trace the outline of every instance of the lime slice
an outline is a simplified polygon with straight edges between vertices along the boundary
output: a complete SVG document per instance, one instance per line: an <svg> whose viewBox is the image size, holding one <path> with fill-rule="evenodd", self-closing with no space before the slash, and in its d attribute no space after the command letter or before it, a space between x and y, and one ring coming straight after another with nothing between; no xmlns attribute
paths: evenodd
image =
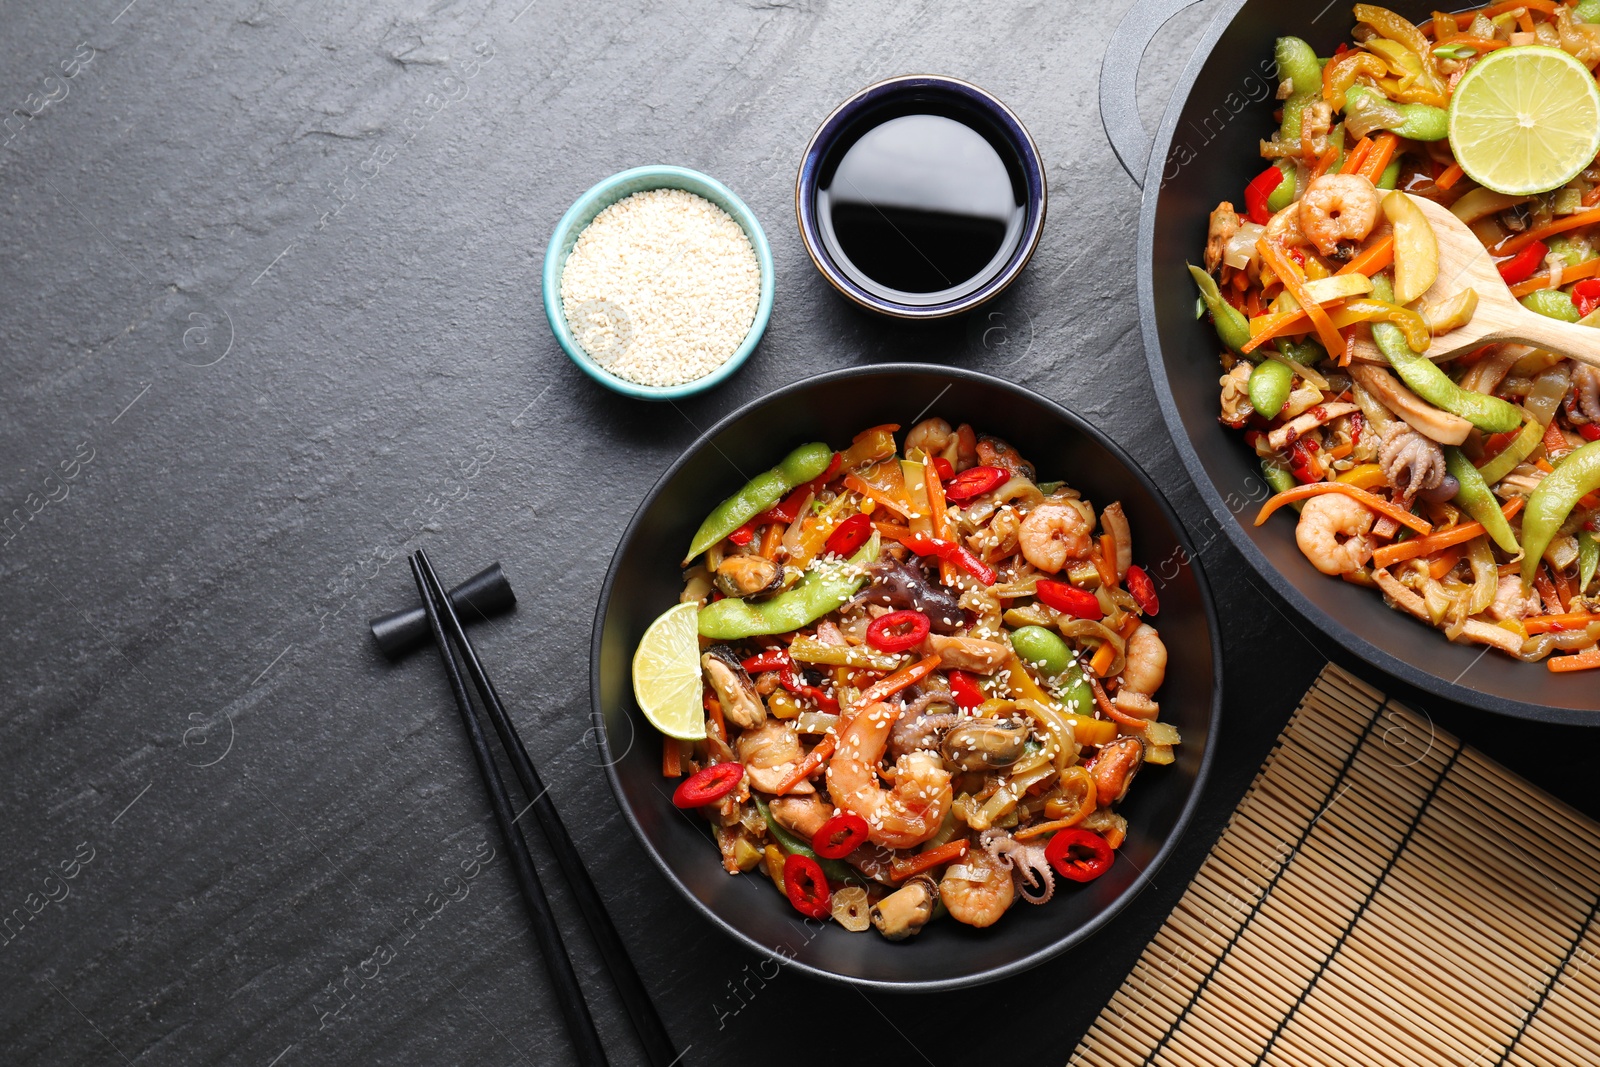
<svg viewBox="0 0 1600 1067"><path fill-rule="evenodd" d="M674 606L654 620L645 632L635 653L632 665L632 677L636 701L650 723L666 735L683 740L699 740L705 737L705 719L701 697L702 689L698 632L698 604L691 602Z"/></svg>
<svg viewBox="0 0 1600 1067"><path fill-rule="evenodd" d="M1457 160L1468 177L1493 190L1507 195L1531 195L1563 187L1593 162L1600 151L1600 91L1593 76L1578 59L1554 47L1520 46L1493 51L1474 65L1458 84L1449 109L1449 140Z"/></svg>

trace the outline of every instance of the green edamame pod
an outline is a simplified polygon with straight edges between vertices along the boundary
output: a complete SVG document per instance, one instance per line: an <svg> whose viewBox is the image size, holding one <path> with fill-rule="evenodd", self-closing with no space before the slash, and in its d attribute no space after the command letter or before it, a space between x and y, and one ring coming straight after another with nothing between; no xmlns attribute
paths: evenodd
<svg viewBox="0 0 1600 1067"><path fill-rule="evenodd" d="M1373 117L1376 127L1388 129L1402 137L1419 141L1439 141L1447 138L1449 122L1448 113L1445 109L1423 104L1394 104L1376 91L1361 85L1353 85L1346 95L1346 113L1349 122L1356 123L1357 117Z"/></svg>
<svg viewBox="0 0 1600 1067"><path fill-rule="evenodd" d="M1509 432L1522 424L1522 414L1517 407L1501 399L1463 389L1431 361L1410 348L1401 329L1391 323L1373 321L1372 337L1382 353L1407 387L1429 404L1466 419L1478 428L1490 433ZM1393 286L1387 272L1373 276L1373 297L1387 303L1393 300Z"/></svg>
<svg viewBox="0 0 1600 1067"><path fill-rule="evenodd" d="M1312 47L1299 37L1285 36L1276 41L1275 56L1281 83L1289 82L1292 90L1283 107L1283 120L1280 130L1282 142L1298 146L1302 136L1304 111L1308 105L1320 97L1322 78L1322 68Z"/></svg>
<svg viewBox="0 0 1600 1067"><path fill-rule="evenodd" d="M1453 501L1481 524L1499 547L1513 555L1521 551L1521 547L1491 490L1481 474L1458 448L1447 445L1444 449L1448 473L1456 478L1460 487Z"/></svg>
<svg viewBox="0 0 1600 1067"><path fill-rule="evenodd" d="M1201 299L1212 317L1219 338L1226 347L1236 355L1244 356L1242 350L1251 338L1249 323L1244 315L1224 300L1214 279L1203 269L1192 264L1187 266L1201 293Z"/></svg>
<svg viewBox="0 0 1600 1067"><path fill-rule="evenodd" d="M1581 0L1572 10L1572 17L1574 21L1582 23L1593 23L1600 22L1600 0Z"/></svg>
<svg viewBox="0 0 1600 1067"><path fill-rule="evenodd" d="M1247 388L1250 401L1257 414L1267 419L1275 418L1283 409L1291 392L1294 375L1290 368L1281 362L1268 359L1255 366L1249 379Z"/></svg>
<svg viewBox="0 0 1600 1067"><path fill-rule="evenodd" d="M867 582L861 566L876 559L881 542L880 535L876 534L843 566L819 566L809 571L791 588L759 603L731 597L709 604L699 611L698 630L702 637L722 641L741 640L752 636L787 633L807 625L838 608Z"/></svg>
<svg viewBox="0 0 1600 1067"><path fill-rule="evenodd" d="M1274 214L1281 211L1293 202L1297 192L1296 169L1293 164L1281 159L1274 164L1283 175L1283 179L1267 198L1267 209Z"/></svg>
<svg viewBox="0 0 1600 1067"><path fill-rule="evenodd" d="M778 504L791 490L822 475L832 462L833 450L825 443L816 442L800 446L787 455L778 465L750 480L744 487L717 506L707 517L693 539L690 550L682 562L685 566L698 555L728 536L749 520Z"/></svg>
<svg viewBox="0 0 1600 1067"><path fill-rule="evenodd" d="M1032 625L1020 628L1010 634L1011 643L1019 658L1027 663L1037 665L1045 677L1053 678L1067 671L1075 661L1071 650L1063 638L1042 626Z"/></svg>
<svg viewBox="0 0 1600 1067"><path fill-rule="evenodd" d="M1520 299L1523 306L1542 315L1567 322L1576 323L1581 317L1570 295L1557 289L1545 289L1529 293Z"/></svg>
<svg viewBox="0 0 1600 1067"><path fill-rule="evenodd" d="M1600 562L1600 543L1588 530L1583 530L1578 533L1579 549L1579 578L1578 593L1583 596L1594 576Z"/></svg>
<svg viewBox="0 0 1600 1067"><path fill-rule="evenodd" d="M1530 496L1524 512L1522 525L1525 555L1522 570L1524 585L1531 584L1544 553L1560 528L1582 497L1600 488L1600 442L1591 442L1575 450L1559 463L1539 484Z"/></svg>

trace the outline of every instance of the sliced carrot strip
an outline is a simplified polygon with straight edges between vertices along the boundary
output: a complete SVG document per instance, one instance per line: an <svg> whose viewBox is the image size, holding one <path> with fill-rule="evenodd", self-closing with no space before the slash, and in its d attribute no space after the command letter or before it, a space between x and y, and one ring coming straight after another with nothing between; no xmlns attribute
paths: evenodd
<svg viewBox="0 0 1600 1067"><path fill-rule="evenodd" d="M1393 264L1395 243L1392 232L1375 242L1352 259L1338 271L1339 275L1358 273L1370 277Z"/></svg>
<svg viewBox="0 0 1600 1067"><path fill-rule="evenodd" d="M924 871L960 859L966 855L970 846L966 839L958 839L908 858L894 860L891 865L890 878L897 883Z"/></svg>
<svg viewBox="0 0 1600 1067"><path fill-rule="evenodd" d="M1528 246L1547 237L1575 229L1600 223L1600 208L1587 211L1557 219L1546 225L1507 238L1490 250L1494 256L1503 256L1513 254Z"/></svg>
<svg viewBox="0 0 1600 1067"><path fill-rule="evenodd" d="M1375 552L1371 562L1376 569L1385 569L1395 563L1422 556L1429 556L1450 547L1467 542L1486 532L1481 524L1475 521L1463 524L1441 533L1415 538L1382 547ZM1508 518L1518 514L1525 502L1525 498L1519 496L1513 498L1502 506L1502 513Z"/></svg>
<svg viewBox="0 0 1600 1067"><path fill-rule="evenodd" d="M1561 281L1563 286L1570 282L1586 279L1600 274L1600 256L1563 270ZM1547 274L1536 276L1510 288L1513 296L1520 298L1532 292L1551 288L1551 275Z"/></svg>
<svg viewBox="0 0 1600 1067"><path fill-rule="evenodd" d="M1262 525L1277 510L1290 503L1329 493L1340 493L1350 496L1368 508L1418 532L1426 537L1434 529L1427 521L1369 492L1343 482L1319 482L1291 488L1275 495L1264 504L1255 521L1256 526ZM1409 545L1420 543L1419 539L1403 543ZM1449 546L1441 543L1435 550Z"/></svg>
<svg viewBox="0 0 1600 1067"><path fill-rule="evenodd" d="M1596 647L1574 655L1553 656L1546 660L1547 668L1553 672L1561 673L1591 669L1600 667L1600 647Z"/></svg>
<svg viewBox="0 0 1600 1067"><path fill-rule="evenodd" d="M1108 641L1103 643L1097 648L1090 661L1090 668L1097 677L1104 677L1115 659L1116 651L1113 645Z"/></svg>
<svg viewBox="0 0 1600 1067"><path fill-rule="evenodd" d="M1593 623L1600 622L1600 614L1585 612L1573 612L1564 614L1539 616L1523 620L1524 627L1530 635L1551 632L1583 629Z"/></svg>
<svg viewBox="0 0 1600 1067"><path fill-rule="evenodd" d="M1357 173L1374 145L1370 138L1363 137L1351 150L1339 172L1343 174L1352 174Z"/></svg>
<svg viewBox="0 0 1600 1067"><path fill-rule="evenodd" d="M1286 288L1309 317L1324 347L1332 358L1338 359L1345 354L1346 345L1343 337L1331 322L1326 311L1311 299L1305 287L1305 277L1296 264L1278 248L1263 238L1256 243L1263 260L1283 282Z"/></svg>
<svg viewBox="0 0 1600 1067"><path fill-rule="evenodd" d="M1464 171L1459 163L1454 163L1443 172L1436 181L1436 185L1441 189L1450 190L1464 175ZM1498 46L1502 42L1493 42Z"/></svg>
<svg viewBox="0 0 1600 1067"><path fill-rule="evenodd" d="M1374 142L1374 147L1362 164L1358 172L1376 185L1389 165L1399 142L1398 136L1392 133L1384 132Z"/></svg>
<svg viewBox="0 0 1600 1067"><path fill-rule="evenodd" d="M1430 576L1435 580L1441 580L1458 564L1464 552L1463 546L1457 545L1449 548L1431 559L1429 566Z"/></svg>
<svg viewBox="0 0 1600 1067"><path fill-rule="evenodd" d="M663 736L663 777L677 778L682 776L681 759L681 751L678 739Z"/></svg>

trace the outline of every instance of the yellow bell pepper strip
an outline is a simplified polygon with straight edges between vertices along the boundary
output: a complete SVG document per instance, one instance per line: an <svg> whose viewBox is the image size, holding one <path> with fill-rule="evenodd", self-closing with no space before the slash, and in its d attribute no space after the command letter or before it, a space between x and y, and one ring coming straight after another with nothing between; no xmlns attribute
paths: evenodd
<svg viewBox="0 0 1600 1067"><path fill-rule="evenodd" d="M682 562L685 566L697 556L728 536L748 521L778 504L791 490L822 475L832 463L833 451L826 443L817 442L800 446L791 452L775 467L751 479L744 487L717 506L704 521L692 540L690 550Z"/></svg>
<svg viewBox="0 0 1600 1067"><path fill-rule="evenodd" d="M1557 532L1581 498L1600 488L1600 442L1590 442L1572 452L1556 466L1555 470L1544 478L1529 497L1522 525L1525 555L1522 566L1522 576L1525 587L1530 584L1546 550Z"/></svg>
<svg viewBox="0 0 1600 1067"><path fill-rule="evenodd" d="M875 534L863 548L843 564L816 566L789 589L757 604L738 598L728 598L709 604L699 611L698 628L700 636L719 641L734 641L754 636L787 633L805 626L840 607L866 583L865 565L876 559L882 540Z"/></svg>
<svg viewBox="0 0 1600 1067"><path fill-rule="evenodd" d="M1384 77L1388 72L1387 66L1381 59L1369 52L1361 50L1354 50L1332 59L1323 70L1322 98L1331 105L1335 112L1343 111L1346 105L1345 95L1361 75L1365 75L1376 79Z"/></svg>
<svg viewBox="0 0 1600 1067"><path fill-rule="evenodd" d="M1456 478L1460 487L1452 501L1480 523L1499 547L1512 555L1519 553L1522 549L1492 492L1480 473L1457 447L1444 446L1448 474Z"/></svg>
<svg viewBox="0 0 1600 1067"><path fill-rule="evenodd" d="M850 447L841 454L841 470L852 471L896 454L897 450L893 434L900 429L899 424L886 424L868 428L855 436Z"/></svg>
<svg viewBox="0 0 1600 1067"><path fill-rule="evenodd" d="M1370 490L1387 484L1387 479L1382 467L1375 463L1365 463L1357 466L1339 476L1337 480L1363 490Z"/></svg>
<svg viewBox="0 0 1600 1067"><path fill-rule="evenodd" d="M1391 544L1378 549L1373 556L1372 565L1375 570L1384 570L1396 563L1422 556L1431 556L1447 548L1468 542L1487 532L1480 522L1463 523L1446 531ZM1508 519L1515 516L1525 504L1525 498L1518 496L1508 501L1501 509L1503 517Z"/></svg>
<svg viewBox="0 0 1600 1067"><path fill-rule="evenodd" d="M1498 398L1462 388L1434 363L1411 348L1400 328L1390 323L1374 322L1371 329L1374 342L1407 387L1420 398L1435 407L1465 419L1487 433L1509 432L1520 425L1523 415L1518 407ZM1373 294L1381 301L1391 301L1394 293L1388 274L1381 273L1373 278Z"/></svg>
<svg viewBox="0 0 1600 1067"><path fill-rule="evenodd" d="M1330 305L1326 313L1334 328L1341 331L1359 322L1390 322L1398 326L1413 350L1426 350L1432 343L1431 332L1426 321L1418 312L1387 302L1365 298L1357 298L1345 302L1342 307ZM1253 336L1245 348L1245 356L1270 340L1307 332L1311 327L1310 316L1301 310L1260 316L1249 321Z"/></svg>
<svg viewBox="0 0 1600 1067"><path fill-rule="evenodd" d="M1286 289L1299 304L1308 317L1324 347L1332 358L1341 359L1346 353L1346 341L1333 325L1324 309L1311 299L1305 288L1305 276L1296 263L1270 242L1263 238L1256 243L1263 262L1283 281Z"/></svg>
<svg viewBox="0 0 1600 1067"><path fill-rule="evenodd" d="M1284 505L1326 493L1339 493L1351 497L1364 506L1397 522L1425 536L1432 533L1433 528L1427 521L1371 493L1344 482L1318 482L1298 486L1275 495L1264 504L1253 525L1259 526L1265 523L1269 517Z"/></svg>
<svg viewBox="0 0 1600 1067"><path fill-rule="evenodd" d="M1201 293L1201 300L1210 314L1220 339L1226 347L1236 355L1245 355L1245 348L1251 340L1251 327L1244 315L1225 300L1212 276L1200 267L1190 264L1188 268Z"/></svg>
<svg viewBox="0 0 1600 1067"><path fill-rule="evenodd" d="M1448 88L1440 75L1432 51L1434 44L1418 27L1389 9L1369 4L1356 4L1353 11L1355 21L1370 25L1381 37L1401 45L1417 59L1418 71L1412 87L1413 91L1431 93L1433 98L1428 101L1434 106L1442 108L1448 104Z"/></svg>

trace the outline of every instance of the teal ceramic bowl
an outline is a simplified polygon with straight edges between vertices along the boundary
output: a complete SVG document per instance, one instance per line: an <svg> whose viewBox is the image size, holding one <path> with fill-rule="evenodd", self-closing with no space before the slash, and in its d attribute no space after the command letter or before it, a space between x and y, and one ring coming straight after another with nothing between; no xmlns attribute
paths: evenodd
<svg viewBox="0 0 1600 1067"><path fill-rule="evenodd" d="M602 385L634 398L649 400L671 400L689 396L714 387L736 371L756 347L769 321L774 295L774 272L770 246L759 222L746 204L723 184L700 172L675 166L657 165L634 168L612 175L587 190L565 213L556 226L545 256L542 275L543 300L547 318L558 344L579 368ZM749 332L730 359L705 376L683 384L662 387L634 383L609 372L581 348L568 325L562 307L560 292L562 270L580 234L603 209L633 193L664 188L682 189L716 204L738 222L753 247L761 274L758 304Z"/></svg>

